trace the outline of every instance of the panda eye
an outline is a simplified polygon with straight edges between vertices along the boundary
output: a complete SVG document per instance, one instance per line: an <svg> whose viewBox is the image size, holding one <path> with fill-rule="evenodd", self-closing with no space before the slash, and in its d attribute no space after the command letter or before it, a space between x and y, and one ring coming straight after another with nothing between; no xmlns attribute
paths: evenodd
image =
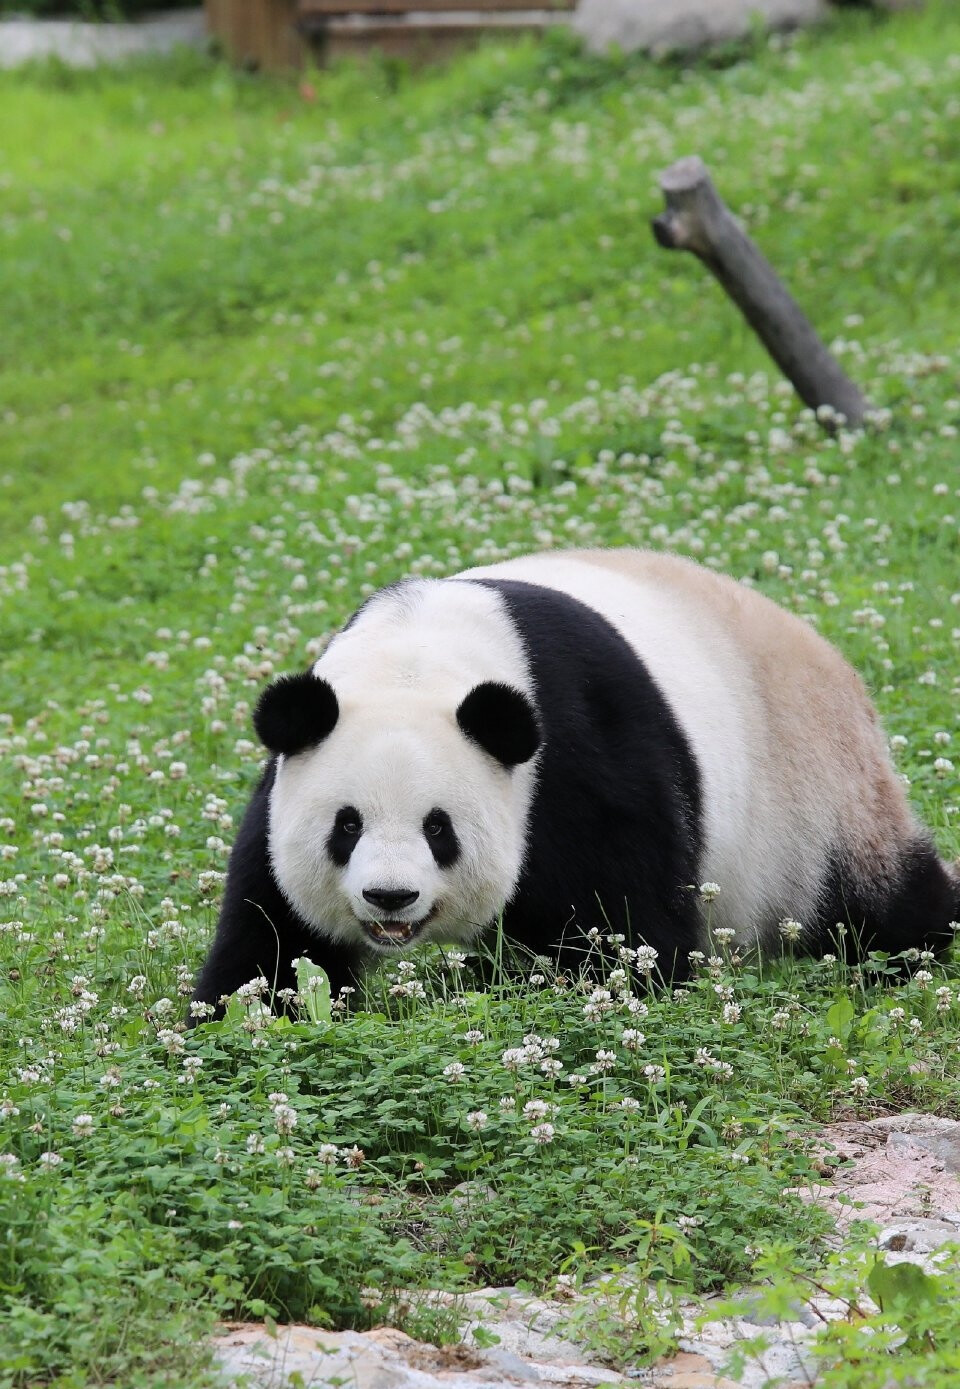
<svg viewBox="0 0 960 1389"><path fill-rule="evenodd" d="M358 837L362 831L362 818L359 812L352 807L346 807L337 813L335 824L338 831L350 837Z"/></svg>
<svg viewBox="0 0 960 1389"><path fill-rule="evenodd" d="M438 866L443 869L451 868L457 861L460 855L460 845L450 817L447 812L438 807L434 807L423 820L422 829L433 857Z"/></svg>

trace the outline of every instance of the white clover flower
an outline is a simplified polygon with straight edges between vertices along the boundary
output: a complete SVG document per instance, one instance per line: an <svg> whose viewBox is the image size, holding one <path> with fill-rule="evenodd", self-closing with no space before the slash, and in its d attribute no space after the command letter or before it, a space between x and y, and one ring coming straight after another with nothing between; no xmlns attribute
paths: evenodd
<svg viewBox="0 0 960 1389"><path fill-rule="evenodd" d="M242 1002L247 1003L258 999L268 992L270 986L265 976L257 976L239 987L236 991L237 996Z"/></svg>
<svg viewBox="0 0 960 1389"><path fill-rule="evenodd" d="M721 886L715 882L710 881L700 884L698 890L701 900L708 903L716 899L721 893Z"/></svg>
<svg viewBox="0 0 960 1389"><path fill-rule="evenodd" d="M531 1136L538 1145L545 1145L553 1141L555 1134L554 1126L550 1123L543 1123L535 1126L531 1130Z"/></svg>
<svg viewBox="0 0 960 1389"><path fill-rule="evenodd" d="M740 1005L734 1002L729 1002L724 1005L722 1012L722 1022L729 1025L737 1023L740 1019L742 1014L742 1010Z"/></svg>
<svg viewBox="0 0 960 1389"><path fill-rule="evenodd" d="M635 1113L641 1109L641 1105L639 1101L632 1097L625 1097L614 1106L627 1113Z"/></svg>
<svg viewBox="0 0 960 1389"><path fill-rule="evenodd" d="M551 1111L551 1106L542 1100L534 1099L525 1103L523 1110L523 1117L533 1122L538 1122L546 1118Z"/></svg>
<svg viewBox="0 0 960 1389"><path fill-rule="evenodd" d="M624 1030L621 1035L621 1043L626 1050L635 1051L639 1050L644 1044L646 1040L645 1033L636 1029L630 1028Z"/></svg>
<svg viewBox="0 0 960 1389"><path fill-rule="evenodd" d="M256 1133L250 1133L246 1139L246 1149L249 1155L261 1155L265 1150L265 1144L262 1136Z"/></svg>
<svg viewBox="0 0 960 1389"><path fill-rule="evenodd" d="M507 1095L500 1098L498 1103L500 1110L504 1112L510 1112L516 1109L516 1100L514 1096Z"/></svg>
<svg viewBox="0 0 960 1389"><path fill-rule="evenodd" d="M676 1218L675 1222L678 1228L683 1231L700 1227L703 1223L703 1218L698 1216L688 1216L684 1214L680 1214Z"/></svg>
<svg viewBox="0 0 960 1389"><path fill-rule="evenodd" d="M419 979L409 977L403 981L396 983L390 987L389 992L392 996L412 998L423 1001L426 997L424 985Z"/></svg>
<svg viewBox="0 0 960 1389"><path fill-rule="evenodd" d="M501 1064L509 1071L516 1072L527 1059L526 1048L511 1048L504 1051L501 1056Z"/></svg>
<svg viewBox="0 0 960 1389"><path fill-rule="evenodd" d="M60 1165L64 1161L61 1155L52 1151L46 1151L39 1155L38 1162L42 1169L52 1170Z"/></svg>
<svg viewBox="0 0 960 1389"><path fill-rule="evenodd" d="M355 1144L349 1148L344 1148L340 1149L339 1155L342 1160L346 1162L347 1166L352 1169L359 1169L365 1162L365 1152Z"/></svg>
<svg viewBox="0 0 960 1389"><path fill-rule="evenodd" d="M790 942L795 942L800 938L803 928L800 922L790 918L785 918L780 921L779 926L779 933L784 940Z"/></svg>
<svg viewBox="0 0 960 1389"><path fill-rule="evenodd" d="M643 1076L652 1084L660 1084L665 1078L666 1072L664 1067L659 1065L649 1064L643 1068Z"/></svg>
<svg viewBox="0 0 960 1389"><path fill-rule="evenodd" d="M485 1035L480 1029L470 1029L462 1035L461 1039L471 1046L477 1046L485 1040Z"/></svg>
<svg viewBox="0 0 960 1389"><path fill-rule="evenodd" d="M488 1123L488 1116L486 1112L482 1110L470 1111L466 1116L466 1121L467 1125L472 1131L479 1132L485 1129Z"/></svg>
<svg viewBox="0 0 960 1389"><path fill-rule="evenodd" d="M605 1013L611 1010L614 1006L612 996L609 990L602 988L596 988L591 993L582 1011L587 1021L597 1021Z"/></svg>
<svg viewBox="0 0 960 1389"><path fill-rule="evenodd" d="M658 951L652 947L646 945L638 947L635 964L638 971L645 974L651 973L658 957Z"/></svg>
<svg viewBox="0 0 960 1389"><path fill-rule="evenodd" d="M170 1029L160 1029L157 1033L157 1040L171 1056L181 1056L185 1051L185 1044L183 1036L177 1031Z"/></svg>
<svg viewBox="0 0 960 1389"><path fill-rule="evenodd" d="M925 991L927 987L933 980L933 976L930 971L921 969L916 971L913 976L913 980L921 991Z"/></svg>
<svg viewBox="0 0 960 1389"><path fill-rule="evenodd" d="M461 1082L466 1074L466 1066L460 1062L453 1062L444 1067L442 1074L449 1082L454 1084Z"/></svg>
<svg viewBox="0 0 960 1389"><path fill-rule="evenodd" d="M93 1133L95 1127L95 1123L92 1115L84 1113L78 1115L73 1119L72 1126L72 1130L75 1137L82 1138L90 1137Z"/></svg>
<svg viewBox="0 0 960 1389"><path fill-rule="evenodd" d="M616 1065L616 1055L614 1051L603 1049L599 1049L596 1053L596 1060L591 1066L591 1070L595 1073L604 1073L613 1070Z"/></svg>
<svg viewBox="0 0 960 1389"><path fill-rule="evenodd" d="M540 1069L542 1073L550 1078L556 1078L564 1070L563 1063L555 1058L547 1058L540 1063Z"/></svg>
<svg viewBox="0 0 960 1389"><path fill-rule="evenodd" d="M446 954L446 966L453 971L459 971L464 967L467 958L466 955L458 951L448 951Z"/></svg>
<svg viewBox="0 0 960 1389"><path fill-rule="evenodd" d="M366 1309L373 1310L381 1306L384 1300L384 1296L381 1291L373 1287L366 1286L360 1289L360 1301L362 1306Z"/></svg>
<svg viewBox="0 0 960 1389"><path fill-rule="evenodd" d="M289 1147L279 1147L274 1151L274 1156L279 1165L286 1167L293 1166L295 1159L295 1152L293 1148Z"/></svg>
<svg viewBox="0 0 960 1389"><path fill-rule="evenodd" d="M621 1000L621 1009L635 1018L642 1018L646 1017L649 1011L647 1004L638 999L632 995L626 995Z"/></svg>
<svg viewBox="0 0 960 1389"><path fill-rule="evenodd" d="M318 1157L322 1165L331 1168L336 1164L338 1153L337 1145L330 1143L325 1143L320 1145L318 1152Z"/></svg>
<svg viewBox="0 0 960 1389"><path fill-rule="evenodd" d="M863 1076L856 1076L851 1080L850 1087L851 1092L857 1097L864 1097L868 1092L870 1087L867 1078Z"/></svg>
<svg viewBox="0 0 960 1389"><path fill-rule="evenodd" d="M298 1122L298 1116L294 1108L286 1104L277 1104L273 1109L274 1122L278 1134L285 1135L292 1133Z"/></svg>

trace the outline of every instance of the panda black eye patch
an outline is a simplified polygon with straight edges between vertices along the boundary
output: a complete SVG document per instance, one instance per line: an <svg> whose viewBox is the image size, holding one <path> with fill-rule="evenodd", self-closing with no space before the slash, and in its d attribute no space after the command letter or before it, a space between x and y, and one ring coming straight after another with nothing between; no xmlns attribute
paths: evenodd
<svg viewBox="0 0 960 1389"><path fill-rule="evenodd" d="M442 809L434 807L423 820L423 832L435 861L440 868L450 868L460 856L460 846L449 815Z"/></svg>
<svg viewBox="0 0 960 1389"><path fill-rule="evenodd" d="M354 806L345 806L336 812L333 827L327 839L327 849L334 864L339 867L346 866L356 844L363 832L363 821L360 813Z"/></svg>

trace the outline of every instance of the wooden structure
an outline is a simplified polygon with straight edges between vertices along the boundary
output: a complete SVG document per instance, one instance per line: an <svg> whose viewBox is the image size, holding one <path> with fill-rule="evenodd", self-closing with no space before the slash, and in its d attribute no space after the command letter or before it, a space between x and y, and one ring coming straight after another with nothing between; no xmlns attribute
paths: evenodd
<svg viewBox="0 0 960 1389"><path fill-rule="evenodd" d="M311 56L318 61L379 51L388 55L416 59L434 58L485 35L537 31L563 22L577 0L469 0L205 0L208 28L234 62L252 67L273 70L301 66Z"/></svg>

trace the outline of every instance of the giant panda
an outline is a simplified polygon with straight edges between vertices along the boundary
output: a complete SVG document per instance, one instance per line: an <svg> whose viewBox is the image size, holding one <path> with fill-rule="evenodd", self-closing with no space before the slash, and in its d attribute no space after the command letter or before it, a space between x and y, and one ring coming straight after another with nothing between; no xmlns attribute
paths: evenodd
<svg viewBox="0 0 960 1389"><path fill-rule="evenodd" d="M837 651L801 620L749 588L678 557L623 548L538 554L472 569L448 579L409 578L369 597L308 672L282 677L265 690L254 713L255 730L271 755L232 849L218 930L196 987L196 1001L221 1008L224 996L260 974L278 991L294 987L293 959L304 953L327 971L335 992L369 964L430 940L468 946L501 917L504 933L532 951L565 959L594 927L655 948L662 977L683 979L690 951L709 949L709 929L730 928L744 945L776 946L782 918L798 920L809 949L829 947L838 922L849 927L848 943L889 952L949 942L960 910L960 883L912 815L863 684ZM722 889L707 909L695 886L709 880Z"/></svg>

